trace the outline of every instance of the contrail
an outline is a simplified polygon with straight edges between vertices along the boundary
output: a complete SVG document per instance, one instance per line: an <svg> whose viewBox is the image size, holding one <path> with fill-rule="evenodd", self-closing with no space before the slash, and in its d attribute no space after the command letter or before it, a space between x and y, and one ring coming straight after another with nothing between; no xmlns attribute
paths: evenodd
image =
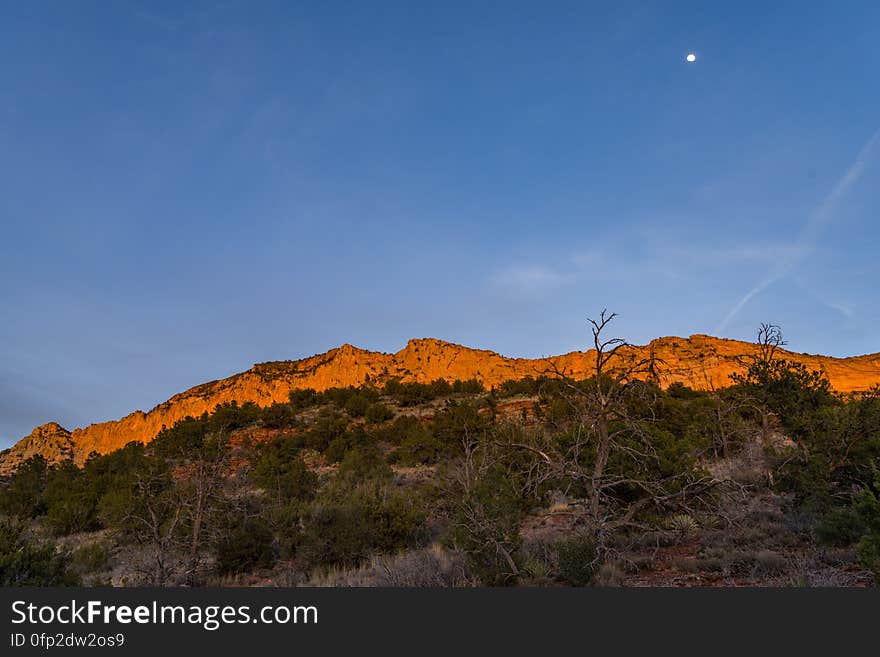
<svg viewBox="0 0 880 657"><path fill-rule="evenodd" d="M822 230L833 219L833 211L840 200L846 196L862 175L876 146L880 141L880 128L866 142L853 162L831 191L808 217L797 238L794 249L768 271L764 278L743 296L728 313L716 329L716 335L722 334L730 322L752 298L789 273L805 254L812 249Z"/></svg>

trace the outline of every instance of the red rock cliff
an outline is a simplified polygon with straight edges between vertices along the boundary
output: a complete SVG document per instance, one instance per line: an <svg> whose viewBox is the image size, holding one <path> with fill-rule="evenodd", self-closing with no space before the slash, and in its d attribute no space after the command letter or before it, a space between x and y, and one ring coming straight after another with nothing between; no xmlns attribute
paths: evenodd
<svg viewBox="0 0 880 657"><path fill-rule="evenodd" d="M54 423L37 429L0 456L0 473L8 472L21 461L36 453L42 453L52 462L71 454L80 463L92 452L106 453L133 441L149 442L164 425L169 426L187 416L197 416L223 402L253 402L263 406L287 400L289 391L296 388L313 388L320 391L335 386L359 385L369 380L380 382L396 376L406 382L427 382L441 377L451 381L475 378L488 387L507 380L540 375L555 367L575 377L585 377L590 370L594 352L574 352L545 359L507 358L491 351L473 349L434 339L410 340L402 350L394 354L366 351L347 344L322 354L300 360L263 363L228 378L203 384L176 395L148 412L137 411L119 420L90 425L69 433ZM755 346L748 343L699 335L688 338L667 337L652 341L648 346L632 347L632 356L647 357L651 352L661 362L661 383L665 386L678 381L699 389L728 385L730 373L741 371L740 357L754 353ZM784 356L826 373L835 389L842 392L865 390L880 382L880 354L838 359L830 357L783 352Z"/></svg>

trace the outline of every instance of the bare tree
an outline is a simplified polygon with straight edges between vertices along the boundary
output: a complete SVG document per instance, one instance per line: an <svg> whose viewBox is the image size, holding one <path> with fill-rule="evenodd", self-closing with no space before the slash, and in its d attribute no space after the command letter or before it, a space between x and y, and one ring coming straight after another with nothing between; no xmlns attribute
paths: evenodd
<svg viewBox="0 0 880 657"><path fill-rule="evenodd" d="M523 492L514 486L515 474L506 468L504 454L497 443L485 436L475 437L465 430L462 440L462 457L450 473L447 483L450 516L456 548L466 556L472 570L485 584L504 584L516 579L520 572L515 556L521 542L520 531L521 514L517 508Z"/></svg>
<svg viewBox="0 0 880 657"><path fill-rule="evenodd" d="M229 467L228 439L223 431L207 437L202 447L186 466L187 482L181 499L188 525L187 550L188 554L185 575L186 585L195 585L205 539L206 523L222 498L221 487Z"/></svg>
<svg viewBox="0 0 880 657"><path fill-rule="evenodd" d="M714 455L727 458L733 455L735 446L740 446L752 437L753 433L751 425L743 419L743 410L750 408L747 401L743 400L741 395L734 395L717 386L704 365L702 374L703 382L703 389L709 394L711 401L711 422L707 423L713 448Z"/></svg>
<svg viewBox="0 0 880 657"><path fill-rule="evenodd" d="M144 468L135 472L128 487L113 491L105 497L103 515L116 530L130 540L145 559L143 563L135 568L148 584L155 586L163 586L167 584L177 566L177 544L183 509L172 483L170 473L166 468L147 463Z"/></svg>
<svg viewBox="0 0 880 657"><path fill-rule="evenodd" d="M777 351L787 344L783 339L781 328L776 325L768 323L760 323L757 333L758 359L760 363L769 364L775 359Z"/></svg>
<svg viewBox="0 0 880 657"><path fill-rule="evenodd" d="M611 532L626 526L641 526L639 515L650 509L693 508L710 503L708 492L719 482L692 469L668 475L659 475L660 456L656 449L657 434L652 430L657 387L644 379L659 376L660 362L652 352L644 358L621 337L606 337L608 326L617 315L603 310L597 319L590 319L594 356L593 367L590 378L583 382L576 381L550 363L550 371L561 385L561 394L571 410L570 440L561 441L547 434L537 436L535 440L507 442L509 447L527 450L535 456L542 467L542 478L531 478L540 482L554 481L572 490L583 491L583 497L577 502L583 509L601 550Z"/></svg>
<svg viewBox="0 0 880 657"><path fill-rule="evenodd" d="M142 467L134 471L129 482L106 496L102 512L109 525L134 545L145 562L136 570L152 586L162 586L172 583L195 585L205 545L214 537L216 511L224 498L222 489L229 466L228 440L223 432L206 436L197 450L180 451L180 456L174 459L155 456L144 460Z"/></svg>
<svg viewBox="0 0 880 657"><path fill-rule="evenodd" d="M746 373L735 373L731 375L731 380L740 386L740 404L749 409L757 416L760 424L760 438L762 446L767 446L778 423L776 414L763 393L765 387L772 379L781 361L778 357L778 353L786 344L780 326L769 323L762 323L758 326L755 353L738 358Z"/></svg>

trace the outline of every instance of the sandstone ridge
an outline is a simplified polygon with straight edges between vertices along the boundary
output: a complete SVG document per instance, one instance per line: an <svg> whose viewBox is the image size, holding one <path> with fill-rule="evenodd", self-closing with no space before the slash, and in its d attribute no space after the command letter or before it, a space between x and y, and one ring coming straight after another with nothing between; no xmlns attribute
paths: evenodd
<svg viewBox="0 0 880 657"><path fill-rule="evenodd" d="M8 473L22 461L41 452L51 463L71 457L79 464L92 452L106 453L133 441L149 442L163 426L170 426L186 416L197 416L223 402L254 402L262 406L287 400L290 390L302 388L324 389L399 378L406 382L427 382L441 377L451 381L476 378L488 387L507 380L540 375L557 369L575 377L584 377L590 370L594 351L576 352L539 359L508 358L491 351L474 349L435 339L411 339L403 349L393 354L368 351L346 344L322 354L299 360L261 363L246 371L227 378L202 384L176 395L147 412L137 411L119 420L95 424L69 432L55 423L43 425L0 455L0 474ZM656 339L647 345L630 348L632 356L640 358L651 354L662 363L660 375L662 386L680 382L695 388L722 387L728 384L730 374L742 370L741 358L755 352L754 344L702 335L694 335L689 338L667 337ZM785 357L826 373L835 389L841 392L863 391L880 382L880 354L843 358L783 352Z"/></svg>

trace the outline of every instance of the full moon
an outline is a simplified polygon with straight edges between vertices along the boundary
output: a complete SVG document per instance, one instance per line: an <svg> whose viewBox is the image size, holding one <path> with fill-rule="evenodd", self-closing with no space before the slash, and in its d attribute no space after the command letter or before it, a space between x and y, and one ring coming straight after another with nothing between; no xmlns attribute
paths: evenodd
<svg viewBox="0 0 880 657"><path fill-rule="evenodd" d="M686 57L687 62L688 62L692 63L696 61L696 55L693 53L688 53Z"/></svg>

